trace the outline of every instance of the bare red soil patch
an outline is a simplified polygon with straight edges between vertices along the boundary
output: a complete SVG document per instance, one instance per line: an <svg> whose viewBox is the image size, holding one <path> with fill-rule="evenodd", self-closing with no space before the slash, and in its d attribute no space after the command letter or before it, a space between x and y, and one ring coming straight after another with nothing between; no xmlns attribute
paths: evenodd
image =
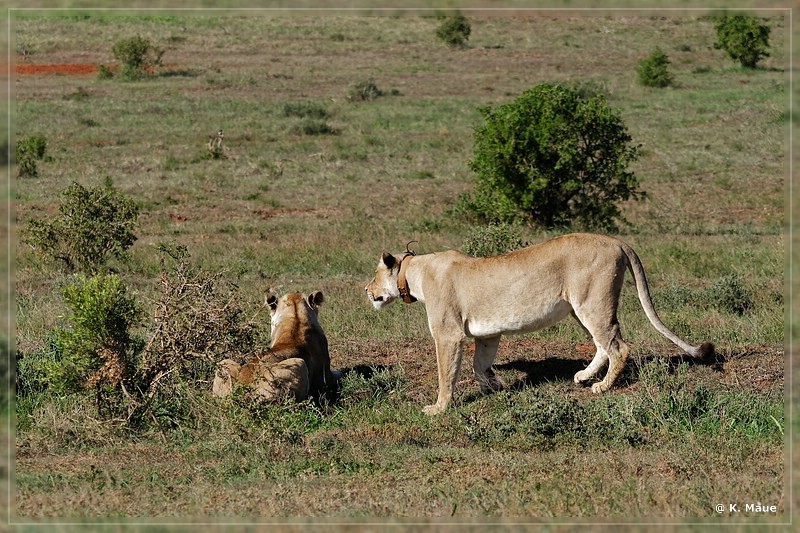
<svg viewBox="0 0 800 533"><path fill-rule="evenodd" d="M98 72L98 66L94 64L15 64L13 68L14 73L18 75L46 75L50 74L69 75L84 75L93 74Z"/></svg>

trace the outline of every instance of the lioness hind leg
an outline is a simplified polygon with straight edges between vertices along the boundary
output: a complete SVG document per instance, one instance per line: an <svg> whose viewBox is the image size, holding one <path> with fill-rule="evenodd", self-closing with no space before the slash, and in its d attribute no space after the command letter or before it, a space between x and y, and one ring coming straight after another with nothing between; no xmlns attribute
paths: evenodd
<svg viewBox="0 0 800 533"><path fill-rule="evenodd" d="M577 384L583 384L589 381L595 377L599 371L605 367L609 360L608 352L604 348L597 340L592 331L585 325L583 320L579 316L577 311L573 310L572 315L587 335L593 340L596 347L596 352L594 357L590 363L585 369L578 372L574 375L574 382Z"/></svg>
<svg viewBox="0 0 800 533"><path fill-rule="evenodd" d="M608 361L608 370L603 380L592 385L592 392L599 393L607 391L614 383L624 369L628 355L628 347L621 339L619 324L616 320L616 313L599 306L600 312L596 308L594 313L589 312L589 307L574 308L574 315L585 329L590 333L597 349L596 355L586 369L575 374L574 379L577 384L587 381L596 375ZM604 302L611 305L611 310L616 310L616 302ZM604 316L610 318L591 319L595 316Z"/></svg>
<svg viewBox="0 0 800 533"><path fill-rule="evenodd" d="M624 369L628 356L629 349L626 343L625 344L619 336L618 327L617 332L612 340L609 344L609 367L605 377L602 381L592 385L592 392L597 393L601 393L609 390Z"/></svg>
<svg viewBox="0 0 800 533"><path fill-rule="evenodd" d="M481 392L485 394L502 390L505 386L500 379L495 373L492 367L498 348L500 340L500 336L487 339L475 339L475 351L473 363L473 369L474 375L480 386Z"/></svg>
<svg viewBox="0 0 800 533"><path fill-rule="evenodd" d="M578 384L586 383L595 377L599 371L605 367L609 360L609 356L605 349L595 341L596 353L590 364L585 369L578 372L574 375L574 382Z"/></svg>

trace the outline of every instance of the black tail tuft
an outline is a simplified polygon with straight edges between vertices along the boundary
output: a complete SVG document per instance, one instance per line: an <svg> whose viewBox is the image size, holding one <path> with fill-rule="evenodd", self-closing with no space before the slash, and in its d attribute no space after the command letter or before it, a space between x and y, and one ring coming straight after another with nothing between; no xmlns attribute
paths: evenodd
<svg viewBox="0 0 800 533"><path fill-rule="evenodd" d="M699 346L698 353L694 356L700 363L711 365L724 363L724 357L716 352L714 344L710 342L705 342Z"/></svg>

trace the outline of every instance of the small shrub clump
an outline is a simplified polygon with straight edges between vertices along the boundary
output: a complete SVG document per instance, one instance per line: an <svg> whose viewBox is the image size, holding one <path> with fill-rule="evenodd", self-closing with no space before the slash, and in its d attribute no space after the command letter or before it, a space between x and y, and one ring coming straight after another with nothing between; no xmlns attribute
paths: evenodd
<svg viewBox="0 0 800 533"><path fill-rule="evenodd" d="M104 186L88 189L74 181L62 194L63 200L56 215L47 220L34 220L29 223L24 240L37 251L59 262L70 272L96 273L104 267L110 256L124 261L127 249L138 239L133 232L137 224L139 210L135 202L114 188L111 179L107 178Z"/></svg>
<svg viewBox="0 0 800 533"><path fill-rule="evenodd" d="M139 79L146 76L153 67L162 65L161 61L164 51L155 48L149 40L137 35L137 36L121 40L114 44L112 50L114 57L122 64L121 74L124 78L132 80Z"/></svg>
<svg viewBox="0 0 800 533"><path fill-rule="evenodd" d="M22 138L17 141L15 149L15 155L18 166L18 177L38 177L38 168L37 161L43 160L45 157L47 146L46 138L41 135L31 135Z"/></svg>
<svg viewBox="0 0 800 533"><path fill-rule="evenodd" d="M656 47L649 55L638 63L637 70L640 84L649 87L663 88L672 85L673 81L673 77L669 70L669 66L670 62L667 56L660 48Z"/></svg>
<svg viewBox="0 0 800 533"><path fill-rule="evenodd" d="M384 95L383 91L378 88L373 79L369 79L360 81L352 85L349 89L347 99L352 102L363 101L370 101Z"/></svg>
<svg viewBox="0 0 800 533"><path fill-rule="evenodd" d="M768 57L770 27L760 24L754 16L740 14L738 15L725 15L716 17L714 24L717 40L714 47L722 50L732 59L739 62L742 67L749 68L755 68L762 57Z"/></svg>
<svg viewBox="0 0 800 533"><path fill-rule="evenodd" d="M711 306L721 311L739 315L741 315L753 308L754 304L752 294L749 288L746 287L740 277L735 274L731 274L718 279L706 290L705 299Z"/></svg>
<svg viewBox="0 0 800 533"><path fill-rule="evenodd" d="M312 136L319 135L334 135L338 134L338 130L333 127L323 120L310 118L307 118L292 128L292 133Z"/></svg>
<svg viewBox="0 0 800 533"><path fill-rule="evenodd" d="M437 29L436 34L437 38L449 46L455 48L461 48L465 47L469 38L471 31L471 25L468 19L459 13L445 18Z"/></svg>

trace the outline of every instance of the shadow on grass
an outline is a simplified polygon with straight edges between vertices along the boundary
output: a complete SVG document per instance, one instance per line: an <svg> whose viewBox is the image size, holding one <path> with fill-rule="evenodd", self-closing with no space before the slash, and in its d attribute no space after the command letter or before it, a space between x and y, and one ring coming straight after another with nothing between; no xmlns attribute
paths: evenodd
<svg viewBox="0 0 800 533"><path fill-rule="evenodd" d="M369 365L361 364L353 367L340 369L339 371L343 378L352 373L356 374L363 378L368 379L378 372L389 371L394 368L390 365Z"/></svg>
<svg viewBox="0 0 800 533"><path fill-rule="evenodd" d="M508 390L518 390L525 387L534 386L549 382L560 381L567 381L572 382L575 373L582 370L588 366L590 360L551 357L546 359L533 361L521 359L497 365L493 368L500 370L512 370L525 373L523 377L507 385ZM654 355L629 358L624 370L615 383L615 387L628 386L639 381L639 374L642 367L656 360L666 359L669 373L674 373L679 365L686 363L690 366L708 366L718 372L723 372L724 357L720 354L716 354L716 358L708 361L695 359L689 356L675 355L666 357ZM607 367L597 373L596 379L583 384L583 386L589 386L596 381L603 380Z"/></svg>

